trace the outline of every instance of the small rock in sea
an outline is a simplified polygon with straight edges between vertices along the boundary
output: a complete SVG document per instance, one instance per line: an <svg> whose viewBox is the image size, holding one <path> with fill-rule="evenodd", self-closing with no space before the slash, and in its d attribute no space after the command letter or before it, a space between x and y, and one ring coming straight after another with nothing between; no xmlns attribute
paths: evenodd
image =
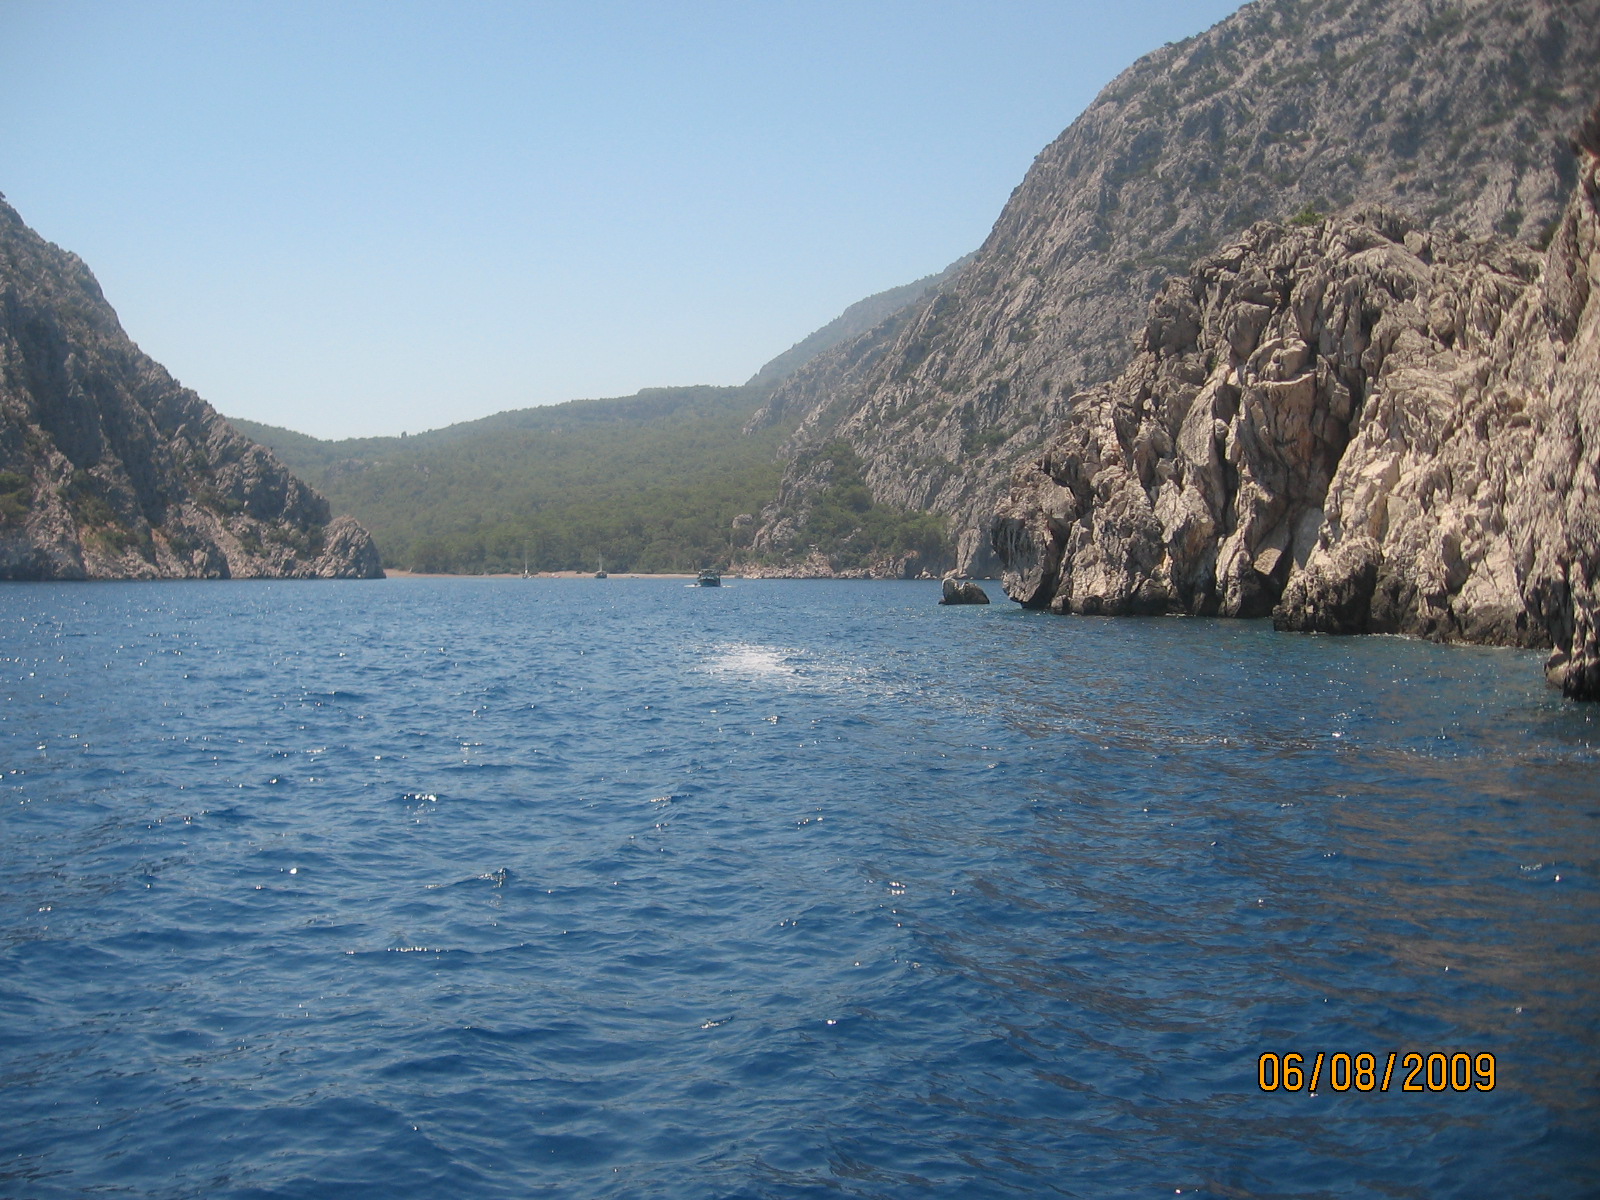
<svg viewBox="0 0 1600 1200"><path fill-rule="evenodd" d="M946 578L943 582L943 594L939 603L943 605L974 604L985 605L990 603L989 597L980 584L970 580L961 580L954 578Z"/></svg>

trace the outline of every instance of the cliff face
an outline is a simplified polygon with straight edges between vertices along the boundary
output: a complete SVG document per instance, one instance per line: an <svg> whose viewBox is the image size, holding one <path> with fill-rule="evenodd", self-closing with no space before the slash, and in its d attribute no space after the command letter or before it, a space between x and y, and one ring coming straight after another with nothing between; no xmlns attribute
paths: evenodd
<svg viewBox="0 0 1600 1200"><path fill-rule="evenodd" d="M1329 489L1321 528L1303 569L1291 577L1274 618L1278 628L1330 632L1402 632L1449 639L1552 646L1546 674L1570 696L1600 700L1600 110L1598 106L1575 139L1582 165L1578 186L1533 285L1448 290L1429 296L1426 327L1418 327L1416 305L1393 316L1394 348Z"/></svg>
<svg viewBox="0 0 1600 1200"><path fill-rule="evenodd" d="M1184 279L1170 281L1149 307L1138 354L1119 379L1073 398L1069 425L1040 459L1018 470L993 532L1008 594L1026 605L1080 613L1178 612L1273 617L1280 629L1334 632L1393 632L1446 640L1552 647L1548 675L1570 695L1600 699L1600 650L1596 630L1600 536L1600 113L1597 109L1577 137L1578 182L1545 254L1509 241L1427 229L1387 209L1303 226L1260 225Z"/></svg>
<svg viewBox="0 0 1600 1200"><path fill-rule="evenodd" d="M127 337L82 260L37 237L8 205L0 202L0 580L284 577L381 578L378 554L364 528L348 517L330 521L327 501L290 474L270 452L237 434L208 404L176 381Z"/></svg>
<svg viewBox="0 0 1600 1200"><path fill-rule="evenodd" d="M1144 307L1164 279L1259 220L1382 204L1451 223L1475 238L1498 232L1534 245L1560 213L1575 176L1562 139L1590 100L1600 48L1600 7L1587 0L1258 0L1197 38L1158 50L1125 71L1036 161L973 262L921 306L809 363L775 392L770 410L800 419L791 455L842 438L860 455L878 501L950 515L964 565L982 565L983 528L1016 460L1037 449L1066 416L1075 392L1110 377L1127 362ZM790 479L788 512L808 484ZM779 544L782 531L768 528L757 539Z"/></svg>

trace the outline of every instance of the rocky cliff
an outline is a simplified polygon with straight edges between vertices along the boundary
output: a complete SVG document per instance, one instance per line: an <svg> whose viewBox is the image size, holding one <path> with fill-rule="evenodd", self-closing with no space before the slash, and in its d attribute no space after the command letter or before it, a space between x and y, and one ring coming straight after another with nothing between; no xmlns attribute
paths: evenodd
<svg viewBox="0 0 1600 1200"><path fill-rule="evenodd" d="M0 201L0 580L284 577L381 578L378 554L365 530L349 517L331 520L326 500L289 473L270 452L240 436L204 400L181 386L128 338L82 260L39 238L9 206Z"/></svg>
<svg viewBox="0 0 1600 1200"><path fill-rule="evenodd" d="M1118 379L1072 398L1068 425L1039 459L1018 470L993 532L1008 594L1025 604L1062 612L1266 615L1286 630L1403 633L1440 640L1552 647L1547 673L1569 696L1600 699L1600 111L1597 107L1574 138L1578 181L1544 254L1509 240L1441 230L1385 209L1298 225L1263 224L1163 289L1149 307L1138 354Z"/></svg>
<svg viewBox="0 0 1600 1200"><path fill-rule="evenodd" d="M1575 176L1561 136L1583 115L1600 61L1600 6L1589 0L1258 0L1200 36L1150 53L1118 77L1032 166L973 262L920 306L814 360L778 389L768 409L800 421L788 450L797 461L827 442L846 441L865 464L865 476L879 502L949 515L963 565L981 564L984 526L1016 461L1037 450L1068 413L1074 393L1112 376L1126 361L1145 306L1163 280L1256 222L1382 204L1452 224L1474 238L1499 233L1536 245L1559 216ZM777 548L808 488L797 475L766 517L758 542Z"/></svg>

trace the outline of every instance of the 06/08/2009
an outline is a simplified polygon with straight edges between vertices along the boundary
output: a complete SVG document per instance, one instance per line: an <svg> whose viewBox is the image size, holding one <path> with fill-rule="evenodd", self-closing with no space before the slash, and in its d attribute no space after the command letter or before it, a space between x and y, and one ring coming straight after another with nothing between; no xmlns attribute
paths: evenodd
<svg viewBox="0 0 1600 1200"><path fill-rule="evenodd" d="M1389 1052L1382 1061L1372 1053L1349 1054L1317 1052L1308 1069L1308 1057L1299 1053L1263 1053L1258 1060L1258 1083L1262 1091L1318 1092L1324 1083L1334 1091L1388 1092L1393 1082L1401 1092L1489 1092L1496 1087L1496 1063L1494 1053L1436 1052L1425 1054L1414 1052Z"/></svg>

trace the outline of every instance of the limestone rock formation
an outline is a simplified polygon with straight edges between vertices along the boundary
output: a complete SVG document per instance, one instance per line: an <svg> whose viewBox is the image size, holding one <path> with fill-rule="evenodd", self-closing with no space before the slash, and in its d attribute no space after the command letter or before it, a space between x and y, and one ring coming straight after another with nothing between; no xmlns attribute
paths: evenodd
<svg viewBox="0 0 1600 1200"><path fill-rule="evenodd" d="M1274 617L1281 630L1402 633L1442 640L1553 647L1548 675L1570 695L1600 699L1596 606L1600 555L1600 116L1598 109L1577 135L1578 182L1545 254L1510 241L1441 231L1384 209L1303 226L1264 224L1164 288L1149 308L1140 352L1119 379L1073 398L1067 428L1038 460L1020 469L993 532L1008 594L1027 605L1081 613L1177 612Z"/></svg>
<svg viewBox="0 0 1600 1200"><path fill-rule="evenodd" d="M943 580L940 605L986 605L991 602L986 591L979 583L969 580L962 580L955 577L948 577Z"/></svg>
<svg viewBox="0 0 1600 1200"><path fill-rule="evenodd" d="M1474 289L1428 298L1425 330L1414 327L1414 311L1397 315L1386 385L1371 399L1329 490L1320 535L1301 572L1290 579L1274 619L1278 628L1335 632L1400 632L1454 640L1553 646L1546 675L1569 696L1600 700L1600 111L1597 107L1574 138L1582 166L1579 183L1533 285Z"/></svg>
<svg viewBox="0 0 1600 1200"><path fill-rule="evenodd" d="M767 408L771 417L799 421L788 450L795 463L830 440L847 442L865 465L865 477L877 502L950 515L960 565L979 570L986 540L980 533L1016 462L1036 452L1067 414L1072 395L1112 376L1128 361L1145 306L1168 276L1216 249L1258 220L1386 205L1456 226L1477 239L1499 232L1534 246L1560 214L1575 177L1562 139L1591 101L1600 52L1600 6L1589 0L1257 0L1198 37L1157 50L1129 68L1034 162L972 264L911 310L813 360L776 390ZM796 511L796 495L826 483L801 479L797 465L787 499L766 516Z"/></svg>
<svg viewBox="0 0 1600 1200"><path fill-rule="evenodd" d="M326 500L287 471L268 450L244 438L192 391L184 388L127 337L88 268L75 256L39 238L9 206L0 201L0 579L120 579L256 577L381 578L379 556L367 532L350 517L331 518Z"/></svg>

